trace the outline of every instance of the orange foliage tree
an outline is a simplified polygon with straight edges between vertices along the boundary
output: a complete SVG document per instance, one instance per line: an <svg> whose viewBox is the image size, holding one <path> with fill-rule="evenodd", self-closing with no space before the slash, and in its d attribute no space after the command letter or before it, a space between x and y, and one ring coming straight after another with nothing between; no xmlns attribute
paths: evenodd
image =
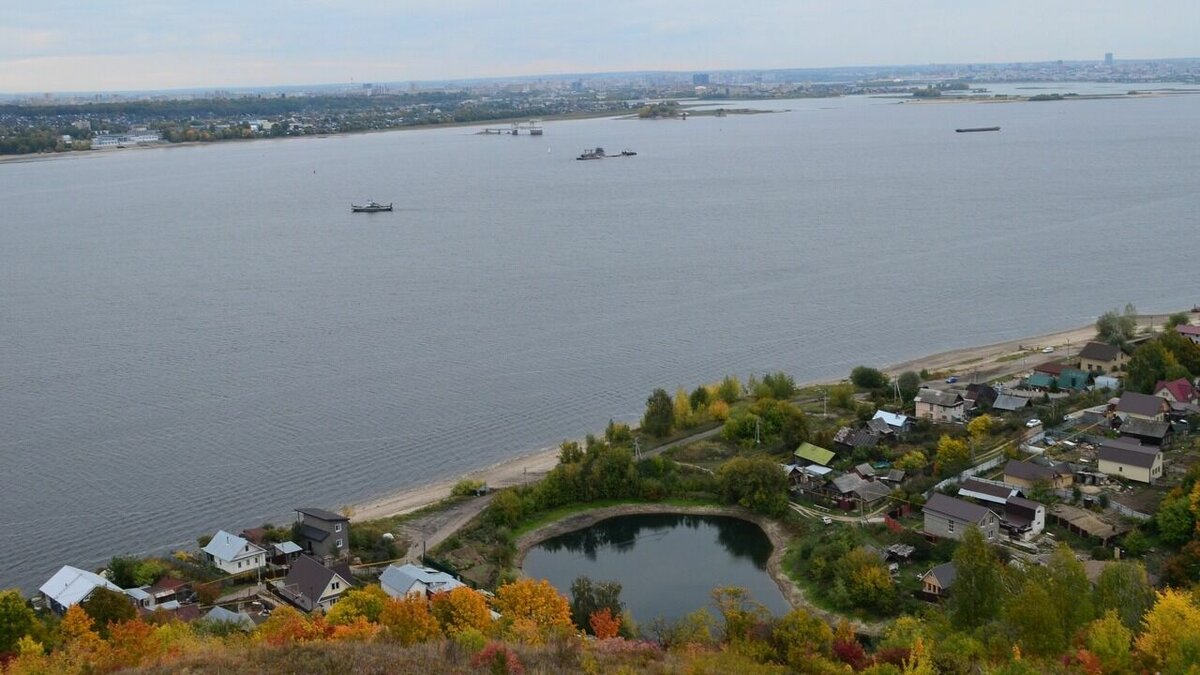
<svg viewBox="0 0 1200 675"><path fill-rule="evenodd" d="M287 606L281 606L273 611L272 616L257 629L254 635L255 639L274 645L280 645L298 642L307 642L325 639L329 632L323 618L319 616L311 620L297 610Z"/></svg>
<svg viewBox="0 0 1200 675"><path fill-rule="evenodd" d="M589 624L595 637L601 640L614 638L618 635L621 623L621 618L613 616L611 610L606 607L591 614L589 618Z"/></svg>
<svg viewBox="0 0 1200 675"><path fill-rule="evenodd" d="M342 623L332 626L332 639L343 641L357 641L364 642L371 641L382 632L383 626L370 621L364 617L360 616L349 623Z"/></svg>
<svg viewBox="0 0 1200 675"><path fill-rule="evenodd" d="M539 642L546 634L559 630L572 631L574 627L571 621L569 602L546 580L522 579L500 587L496 594L496 606L506 625L524 641Z"/></svg>
<svg viewBox="0 0 1200 675"><path fill-rule="evenodd" d="M472 589L465 586L434 595L432 602L432 612L444 632L448 635L452 636L467 629L474 629L484 634L488 633L491 627L491 615L484 596Z"/></svg>
<svg viewBox="0 0 1200 675"><path fill-rule="evenodd" d="M109 643L111 650L108 660L114 668L131 667L154 662L162 652L164 644L157 638L155 627L139 619L112 624L109 629Z"/></svg>
<svg viewBox="0 0 1200 675"><path fill-rule="evenodd" d="M422 597L409 596L399 599L387 599L381 611L379 620L383 627L385 638L406 646L439 638L441 634L438 621L430 611L429 601Z"/></svg>

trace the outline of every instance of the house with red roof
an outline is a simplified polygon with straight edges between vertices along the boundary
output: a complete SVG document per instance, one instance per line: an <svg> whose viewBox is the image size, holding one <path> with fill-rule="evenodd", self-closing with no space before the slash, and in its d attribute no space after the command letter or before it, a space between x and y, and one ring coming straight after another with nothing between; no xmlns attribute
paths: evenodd
<svg viewBox="0 0 1200 675"><path fill-rule="evenodd" d="M1197 403L1197 391L1191 382L1185 378L1180 378L1172 381L1158 381L1155 386L1155 395L1173 403Z"/></svg>
<svg viewBox="0 0 1200 675"><path fill-rule="evenodd" d="M1186 324L1176 326L1176 331L1193 342L1193 343L1200 344L1200 326Z"/></svg>

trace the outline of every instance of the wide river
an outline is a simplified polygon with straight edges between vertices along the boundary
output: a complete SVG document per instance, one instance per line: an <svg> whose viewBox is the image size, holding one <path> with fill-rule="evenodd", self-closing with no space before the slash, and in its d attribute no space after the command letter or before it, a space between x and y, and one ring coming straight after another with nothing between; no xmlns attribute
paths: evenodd
<svg viewBox="0 0 1200 675"><path fill-rule="evenodd" d="M946 349L1084 324L1105 310L1131 301L1147 312L1179 309L1200 300L1194 269L1200 236L1200 95L1170 97L1049 103L913 105L871 97L739 104L787 112L678 121L591 120L547 123L544 137L480 136L461 128L172 148L0 164L0 585L33 589L64 563L93 568L112 555L193 545L197 534L285 521L294 506L338 507L496 462L637 416L650 390L783 369L802 381L842 375L857 363L884 364ZM639 151L633 158L578 163L576 154L593 145ZM397 203L394 214L350 214L348 204L368 198ZM955 134L954 127L994 125L1001 133Z"/></svg>

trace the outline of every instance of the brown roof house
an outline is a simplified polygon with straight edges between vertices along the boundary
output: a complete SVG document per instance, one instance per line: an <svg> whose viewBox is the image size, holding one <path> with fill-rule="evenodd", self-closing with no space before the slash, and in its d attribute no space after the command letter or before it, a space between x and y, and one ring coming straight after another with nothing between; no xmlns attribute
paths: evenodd
<svg viewBox="0 0 1200 675"><path fill-rule="evenodd" d="M923 507L924 519L924 531L928 534L944 538L961 539L968 526L974 525L978 527L987 539L992 540L997 536L1000 519L996 513L987 507L975 504L939 493L934 493Z"/></svg>
<svg viewBox="0 0 1200 675"><path fill-rule="evenodd" d="M347 556L349 551L349 519L342 515L318 508L297 508L298 543L308 554L327 559L339 559Z"/></svg>
<svg viewBox="0 0 1200 675"><path fill-rule="evenodd" d="M922 388L914 399L916 417L947 423L961 421L964 409L964 400L960 394L932 389Z"/></svg>
<svg viewBox="0 0 1200 675"><path fill-rule="evenodd" d="M1119 398L1116 408L1117 415L1123 420L1127 420L1131 418L1138 418L1151 421L1164 421L1166 415L1170 410L1170 403L1163 398L1136 392L1126 391Z"/></svg>
<svg viewBox="0 0 1200 675"><path fill-rule="evenodd" d="M1080 369L1089 373L1103 374L1120 371L1128 362L1129 358L1119 347L1099 342L1088 342L1079 353Z"/></svg>
<svg viewBox="0 0 1200 675"><path fill-rule="evenodd" d="M1046 509L1043 504L1017 496L1011 496L1005 504L1001 527L1014 539L1029 541L1041 534L1045 527Z"/></svg>
<svg viewBox="0 0 1200 675"><path fill-rule="evenodd" d="M1152 484L1162 476L1163 468L1162 454L1158 447L1141 445L1128 442L1105 440L1098 447L1098 469L1103 473L1113 476L1143 483Z"/></svg>
<svg viewBox="0 0 1200 675"><path fill-rule="evenodd" d="M1200 344L1200 326L1197 326L1184 324L1176 326L1176 331L1193 342L1193 343Z"/></svg>
<svg viewBox="0 0 1200 675"><path fill-rule="evenodd" d="M1049 487L1057 489L1069 487L1074 483L1074 473L1064 464L1049 466L1013 459L1006 463L1004 471L1004 482L1022 488L1032 488L1038 481L1044 481Z"/></svg>
<svg viewBox="0 0 1200 675"><path fill-rule="evenodd" d="M341 595L352 587L352 583L344 574L325 566L310 556L302 555L293 563L287 576L277 590L281 596L300 609L306 612L318 610L326 611L340 599Z"/></svg>

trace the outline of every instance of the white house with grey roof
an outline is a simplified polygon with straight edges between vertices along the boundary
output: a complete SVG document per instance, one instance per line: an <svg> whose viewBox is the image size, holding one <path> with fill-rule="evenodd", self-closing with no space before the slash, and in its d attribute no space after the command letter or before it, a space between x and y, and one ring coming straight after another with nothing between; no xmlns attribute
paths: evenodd
<svg viewBox="0 0 1200 675"><path fill-rule="evenodd" d="M1105 439L1098 447L1097 455L1099 471L1112 476L1149 484L1156 482L1163 475L1163 455L1157 446L1146 446L1123 439Z"/></svg>
<svg viewBox="0 0 1200 675"><path fill-rule="evenodd" d="M390 565L380 577L381 588L391 597L400 598L412 595L427 597L439 592L448 591L465 585L454 577L444 572L408 563L402 566Z"/></svg>
<svg viewBox="0 0 1200 675"><path fill-rule="evenodd" d="M64 614L69 607L86 601L98 587L121 593L122 589L98 574L70 566L64 566L39 588L39 593L51 610L59 614Z"/></svg>
<svg viewBox="0 0 1200 675"><path fill-rule="evenodd" d="M220 529L202 550L206 562L230 574L236 574L248 572L265 567L267 562L267 555L264 549L249 541Z"/></svg>
<svg viewBox="0 0 1200 675"><path fill-rule="evenodd" d="M959 421L963 418L964 400L959 393L922 388L914 399L915 415L920 418L930 419L936 422L949 423Z"/></svg>
<svg viewBox="0 0 1200 675"><path fill-rule="evenodd" d="M989 508L935 492L923 507L925 532L938 537L960 539L969 526L976 525L987 539L994 540L998 533L1000 517Z"/></svg>

